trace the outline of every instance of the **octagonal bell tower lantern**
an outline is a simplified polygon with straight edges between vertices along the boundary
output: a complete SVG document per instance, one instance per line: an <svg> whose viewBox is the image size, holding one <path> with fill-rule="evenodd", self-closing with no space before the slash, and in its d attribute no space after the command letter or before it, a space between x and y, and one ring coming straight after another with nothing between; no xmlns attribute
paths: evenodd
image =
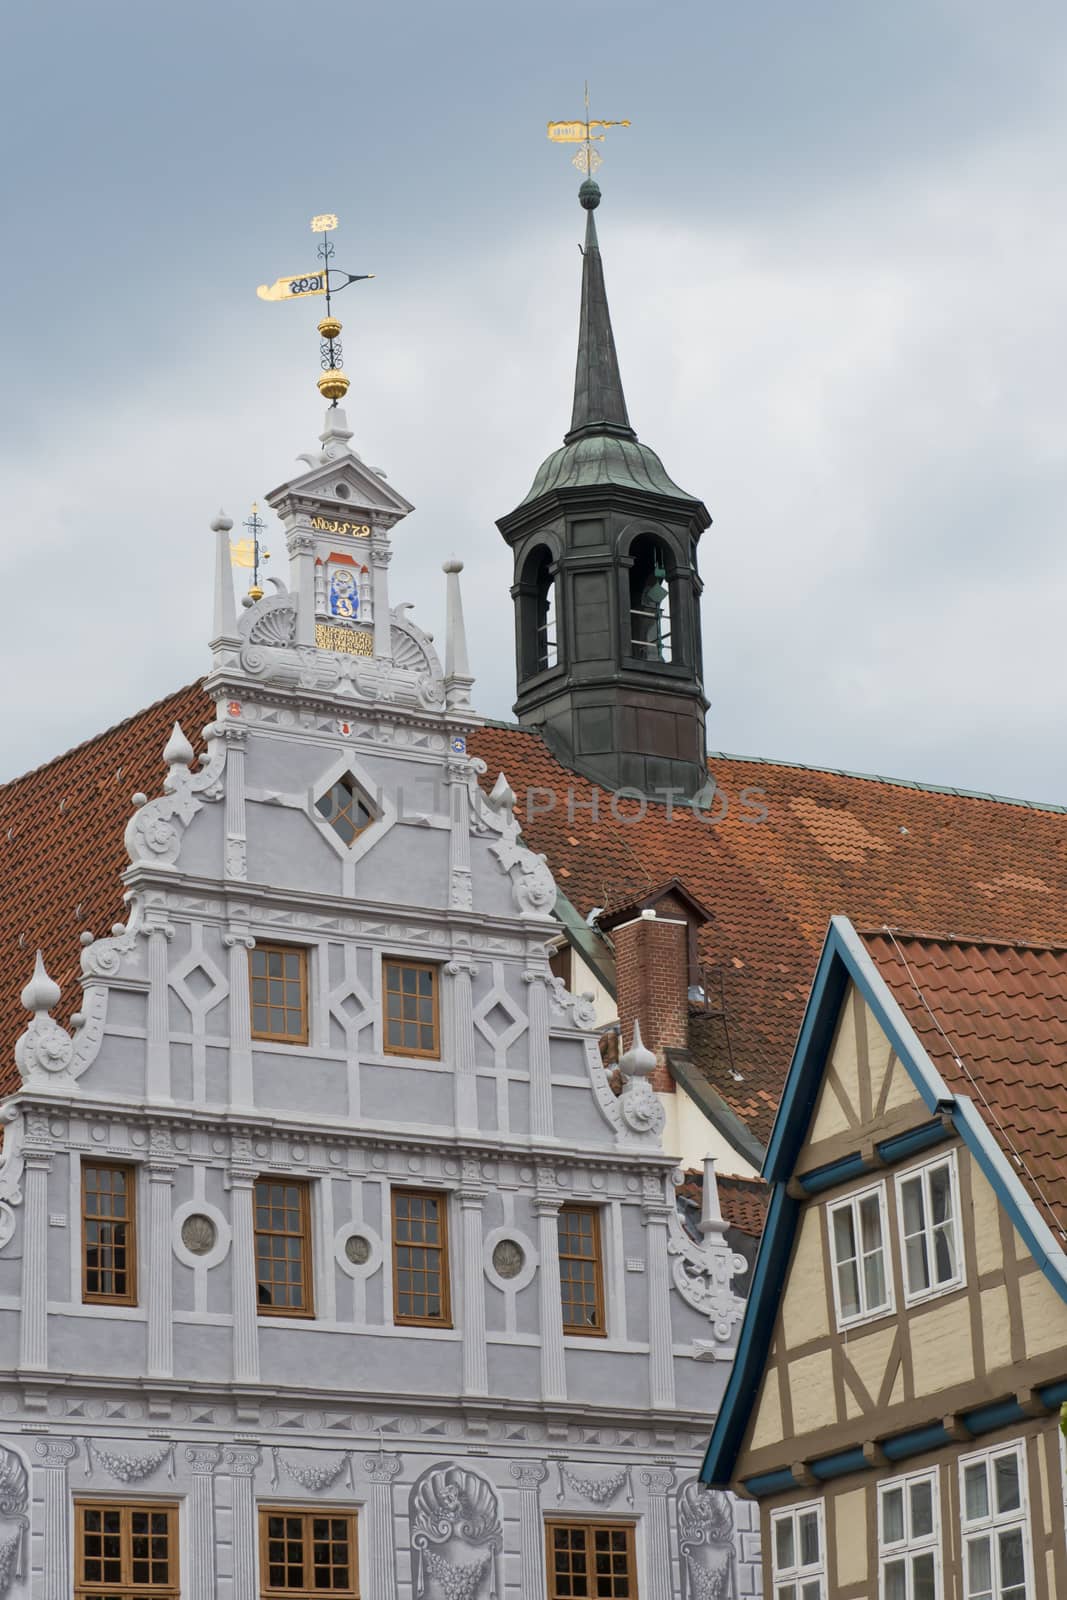
<svg viewBox="0 0 1067 1600"><path fill-rule="evenodd" d="M609 789L635 788L652 799L667 788L691 798L707 785L705 721L697 548L711 518L703 502L674 483L656 452L638 440L627 413L608 304L594 213L601 203L601 187L588 175L578 191L586 217L577 362L571 423L562 445L542 463L524 500L496 524L513 552L517 682L516 717L536 727L561 761ZM597 155L586 138L586 166L588 173ZM601 124L551 125L586 131Z"/></svg>

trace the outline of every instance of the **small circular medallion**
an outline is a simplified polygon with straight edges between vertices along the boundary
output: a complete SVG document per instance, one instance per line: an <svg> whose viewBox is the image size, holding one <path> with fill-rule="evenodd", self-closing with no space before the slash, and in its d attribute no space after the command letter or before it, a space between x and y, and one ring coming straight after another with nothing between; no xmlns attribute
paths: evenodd
<svg viewBox="0 0 1067 1600"><path fill-rule="evenodd" d="M344 1248L347 1259L354 1265L363 1266L369 1261L371 1254L371 1244L367 1238L359 1234L352 1234L345 1242Z"/></svg>
<svg viewBox="0 0 1067 1600"><path fill-rule="evenodd" d="M512 1239L502 1239L496 1245L492 1254L493 1269L501 1279L508 1280L516 1278L522 1271L525 1264L525 1254L518 1242Z"/></svg>
<svg viewBox="0 0 1067 1600"><path fill-rule="evenodd" d="M181 1228L181 1242L189 1253L198 1256L204 1256L213 1250L217 1240L217 1229L211 1218L201 1213L193 1213L185 1218Z"/></svg>

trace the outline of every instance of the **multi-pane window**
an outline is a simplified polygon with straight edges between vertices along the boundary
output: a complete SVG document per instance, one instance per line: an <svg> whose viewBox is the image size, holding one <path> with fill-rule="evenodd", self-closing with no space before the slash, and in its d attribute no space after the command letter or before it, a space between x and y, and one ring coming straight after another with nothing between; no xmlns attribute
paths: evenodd
<svg viewBox="0 0 1067 1600"><path fill-rule="evenodd" d="M345 845L349 845L377 819L368 799L359 788L352 777L346 774L333 784L329 790L316 801L316 808Z"/></svg>
<svg viewBox="0 0 1067 1600"><path fill-rule="evenodd" d="M353 1600L358 1594L357 1569L356 1514L336 1511L310 1511L298 1508L272 1507L259 1510L262 1597L284 1596L292 1600L309 1600L326 1595L338 1600Z"/></svg>
<svg viewBox="0 0 1067 1600"><path fill-rule="evenodd" d="M446 1195L411 1189L393 1189L392 1194L392 1228L394 1319L397 1323L451 1325L447 1228Z"/></svg>
<svg viewBox="0 0 1067 1600"><path fill-rule="evenodd" d="M564 1332L573 1334L603 1335L605 1331L603 1276L599 1211L595 1206L563 1205L558 1212L558 1250Z"/></svg>
<svg viewBox="0 0 1067 1600"><path fill-rule="evenodd" d="M176 1600L180 1593L177 1506L162 1504L121 1504L113 1502L79 1501L75 1502L75 1600L135 1600L139 1597L152 1597L156 1600Z"/></svg>
<svg viewBox="0 0 1067 1600"><path fill-rule="evenodd" d="M313 1316L312 1279L312 1248L310 1218L310 1192L307 1182L264 1177L256 1181L254 1194L257 1297L260 1315Z"/></svg>
<svg viewBox="0 0 1067 1600"><path fill-rule="evenodd" d="M1030 1572L1028 1512L1025 1477L1024 1445L1016 1443L963 1458L960 1463L960 1488L965 1600L1036 1600Z"/></svg>
<svg viewBox="0 0 1067 1600"><path fill-rule="evenodd" d="M897 1179L897 1189L904 1267L905 1300L909 1303L955 1287L962 1283L962 1259L958 1222L959 1212L954 1155L928 1163Z"/></svg>
<svg viewBox="0 0 1067 1600"><path fill-rule="evenodd" d="M892 1310L892 1291L886 1256L887 1234L884 1185L879 1185L828 1208L828 1220L838 1323L842 1326Z"/></svg>
<svg viewBox="0 0 1067 1600"><path fill-rule="evenodd" d="M823 1527L821 1502L809 1502L772 1515L772 1544L773 1600L826 1600Z"/></svg>
<svg viewBox="0 0 1067 1600"><path fill-rule="evenodd" d="M940 1573L940 1527L938 1481L936 1470L904 1476L879 1486L879 1528L880 1600L941 1600Z"/></svg>
<svg viewBox="0 0 1067 1600"><path fill-rule="evenodd" d="M294 947L258 944L250 953L251 993L251 1029L253 1038L303 1044L308 1043L307 951Z"/></svg>
<svg viewBox="0 0 1067 1600"><path fill-rule="evenodd" d="M437 1058L440 1054L438 1018L438 968L428 964L386 959L383 965L384 1013L384 1048L387 1053Z"/></svg>
<svg viewBox="0 0 1067 1600"><path fill-rule="evenodd" d="M547 1527L548 1600L617 1600L636 1600L637 1590L633 1526L626 1524L604 1524L581 1522L550 1522Z"/></svg>
<svg viewBox="0 0 1067 1600"><path fill-rule="evenodd" d="M83 1301L93 1303L136 1304L135 1179L134 1169L120 1165L84 1161L82 1168Z"/></svg>

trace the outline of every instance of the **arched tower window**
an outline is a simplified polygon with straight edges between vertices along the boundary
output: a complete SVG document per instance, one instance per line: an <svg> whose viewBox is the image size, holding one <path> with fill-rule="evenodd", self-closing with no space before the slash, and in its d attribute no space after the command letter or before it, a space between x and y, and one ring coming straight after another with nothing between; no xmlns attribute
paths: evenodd
<svg viewBox="0 0 1067 1600"><path fill-rule="evenodd" d="M669 577L667 552L662 544L650 535L643 535L634 542L631 550L630 587L630 649L633 656L650 662L670 662L672 658L671 587Z"/></svg>
<svg viewBox="0 0 1067 1600"><path fill-rule="evenodd" d="M542 546L530 553L524 568L522 590L524 671L529 677L554 668L559 660L557 625L557 583L554 571L554 554L549 548Z"/></svg>
<svg viewBox="0 0 1067 1600"><path fill-rule="evenodd" d="M557 665L558 657L556 605L556 581L551 569L551 554L545 550L538 568L536 596L536 655L538 671L547 670Z"/></svg>

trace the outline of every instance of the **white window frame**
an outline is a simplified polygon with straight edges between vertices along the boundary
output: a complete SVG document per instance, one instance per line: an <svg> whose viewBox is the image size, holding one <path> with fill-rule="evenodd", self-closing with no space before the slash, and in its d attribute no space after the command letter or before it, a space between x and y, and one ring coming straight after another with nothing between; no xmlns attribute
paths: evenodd
<svg viewBox="0 0 1067 1600"><path fill-rule="evenodd" d="M826 1218L830 1263L837 1327L843 1330L893 1314L895 1310L895 1289L885 1180L858 1190L826 1206ZM865 1282L862 1267L863 1259L859 1218L859 1203L873 1194L878 1196L882 1244L883 1272L886 1290L886 1302L876 1307L868 1307L863 1303L865 1298ZM856 1314L846 1315L842 1310L838 1264L835 1251L834 1216L845 1209L851 1210L857 1250L857 1278L862 1308Z"/></svg>
<svg viewBox="0 0 1067 1600"><path fill-rule="evenodd" d="M973 1538L988 1537L991 1545L993 1600L1001 1600L1004 1588L1000 1580L999 1534L1017 1528L1021 1531L1024 1567L1025 1600L1037 1600L1033 1564L1026 1442L1017 1440L961 1457L958 1465L959 1479L961 1545L961 1593L965 1600L970 1600L972 1593L968 1585L968 1545ZM1013 1454L1017 1461L1020 1504L1017 1510L999 1513L994 1504L995 1482L993 1468L995 1460ZM990 1495L990 1511L985 1517L968 1519L966 1507L966 1468L977 1463L985 1464Z"/></svg>
<svg viewBox="0 0 1067 1600"><path fill-rule="evenodd" d="M770 1532L771 1544L772 1590L769 1600L780 1600L780 1591L786 1591L792 1585L792 1594L787 1594L787 1600L807 1600L803 1595L803 1585L818 1581L818 1600L826 1600L826 1546L824 1504L820 1499L799 1503L772 1513ZM777 1561L777 1528L781 1522L792 1519L794 1550L799 1556L800 1544L797 1521L803 1514L815 1512L817 1520L819 1555L818 1562L805 1564L796 1563L786 1568L779 1568Z"/></svg>
<svg viewBox="0 0 1067 1600"><path fill-rule="evenodd" d="M909 1307L961 1289L966 1283L957 1158L955 1149L928 1159L895 1174L894 1181L899 1238L901 1281L905 1306ZM909 1278L904 1212L903 1184L918 1177L923 1186L924 1227L928 1260L933 1263L933 1229L929 1190L929 1174L940 1166L947 1166L949 1172L956 1273L952 1278L942 1283L932 1282L929 1287L911 1290Z"/></svg>
<svg viewBox="0 0 1067 1600"><path fill-rule="evenodd" d="M907 1600L914 1600L914 1578L911 1557L932 1552L934 1560L935 1600L942 1600L943 1592L942 1563L942 1538L939 1469L933 1469L902 1475L878 1484L877 1521L880 1600L886 1600L886 1569L889 1564L905 1560ZM914 1536L911 1527L910 1490L921 1481L929 1482L932 1492L932 1531L930 1535ZM904 1515L904 1535L900 1540L885 1542L883 1528L883 1498L892 1491L901 1492Z"/></svg>

